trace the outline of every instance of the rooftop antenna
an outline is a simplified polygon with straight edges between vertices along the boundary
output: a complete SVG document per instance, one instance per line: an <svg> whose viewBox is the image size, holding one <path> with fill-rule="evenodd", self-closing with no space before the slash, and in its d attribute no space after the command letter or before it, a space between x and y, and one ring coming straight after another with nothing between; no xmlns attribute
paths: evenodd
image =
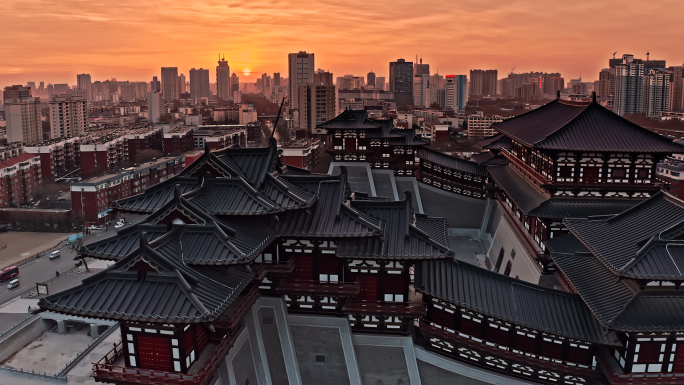
<svg viewBox="0 0 684 385"><path fill-rule="evenodd" d="M647 55L647 61L649 61L650 51L647 51L646 57Z"/></svg>
<svg viewBox="0 0 684 385"><path fill-rule="evenodd" d="M616 50L613 54L613 59L615 59L615 54L616 56L617 52Z"/></svg>
<svg viewBox="0 0 684 385"><path fill-rule="evenodd" d="M278 114L276 120L271 134L271 138L273 138L276 130L277 129L277 125L279 121L281 114L282 109L284 104L284 102L287 97L288 96L284 96L282 99Z"/></svg>

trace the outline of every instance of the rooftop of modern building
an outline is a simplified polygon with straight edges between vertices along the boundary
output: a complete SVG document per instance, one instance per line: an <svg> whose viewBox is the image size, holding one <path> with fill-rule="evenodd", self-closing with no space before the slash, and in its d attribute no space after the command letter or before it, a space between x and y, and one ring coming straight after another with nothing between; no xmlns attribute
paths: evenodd
<svg viewBox="0 0 684 385"><path fill-rule="evenodd" d="M78 182L71 183L72 186L89 185L98 184L112 180L116 180L126 175L152 168L165 163L182 159L186 156L180 155L178 156L167 156L158 158L154 160L113 172L107 172L101 175Z"/></svg>
<svg viewBox="0 0 684 385"><path fill-rule="evenodd" d="M284 148L307 148L316 145L320 143L320 139L310 138L301 138L281 143L279 143L279 147Z"/></svg>
<svg viewBox="0 0 684 385"><path fill-rule="evenodd" d="M37 158L37 156L33 154L28 153L24 153L19 155L18 155L11 158L3 159L5 160L0 160L0 169L13 166L20 163L25 162L33 158Z"/></svg>

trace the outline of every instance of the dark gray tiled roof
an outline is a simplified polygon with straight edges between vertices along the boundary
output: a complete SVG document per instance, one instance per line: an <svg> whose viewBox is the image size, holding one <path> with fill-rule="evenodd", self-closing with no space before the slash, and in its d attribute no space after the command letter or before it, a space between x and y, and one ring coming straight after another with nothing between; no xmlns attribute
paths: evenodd
<svg viewBox="0 0 684 385"><path fill-rule="evenodd" d="M202 188L188 195L188 199L205 210L215 215L263 215L284 210L269 198L255 189L241 177L236 178L207 178Z"/></svg>
<svg viewBox="0 0 684 385"><path fill-rule="evenodd" d="M271 174L267 174L263 186L264 194L285 210L308 207L318 200L316 194L289 182L286 178L284 178L279 175L275 176Z"/></svg>
<svg viewBox="0 0 684 385"><path fill-rule="evenodd" d="M631 263L645 244L653 237L657 237L663 240L670 240L683 232L681 228L684 223L684 202L666 193L659 192L647 200L622 213L606 219L565 219L565 223L569 230L597 257L616 274L621 274ZM653 261L639 265L642 274L647 273L646 268L653 277L664 274L662 269L672 265L661 262L657 263ZM670 279L676 275L673 271L667 275ZM654 258L659 254L651 253L648 258ZM667 231L676 228L677 232Z"/></svg>
<svg viewBox="0 0 684 385"><path fill-rule="evenodd" d="M345 109L344 111L334 118L324 123L317 125L317 128L322 129L380 129L381 125L367 118L366 111L364 110L353 110Z"/></svg>
<svg viewBox="0 0 684 385"><path fill-rule="evenodd" d="M428 148L421 147L417 149L418 156L422 159L446 167L456 170L475 175L486 176L486 169L475 162L470 161L453 157Z"/></svg>
<svg viewBox="0 0 684 385"><path fill-rule="evenodd" d="M144 193L113 202L112 207L125 211L148 213L152 213L161 207L173 198L175 186L179 185L181 193L184 194L200 187L200 183L197 178L180 176L167 180L147 189Z"/></svg>
<svg viewBox="0 0 684 385"><path fill-rule="evenodd" d="M557 335L602 344L619 345L613 333L606 331L594 317L589 309L578 295L539 286L491 272L473 265L451 260L431 260L417 263L416 267L415 284L416 290L467 309L500 319L514 324Z"/></svg>
<svg viewBox="0 0 684 385"><path fill-rule="evenodd" d="M147 243L145 236L141 237L140 247L130 254L106 270L83 280L83 285L40 299L39 306L43 309L69 314L99 318L164 323L177 323L208 322L218 318L252 279L254 274L243 266L221 267L191 267L186 265L178 255L179 240L174 230L165 236L157 240L157 250L153 250Z"/></svg>
<svg viewBox="0 0 684 385"><path fill-rule="evenodd" d="M684 280L684 241L672 241L658 240L654 237L645 245L640 249L632 261L619 272L621 276L640 279L661 279Z"/></svg>
<svg viewBox="0 0 684 385"><path fill-rule="evenodd" d="M167 225L157 225L145 223L139 223L119 229L115 235L106 239L82 245L78 252L83 255L87 255L98 258L113 260L118 260L129 254L139 247L140 234L146 231L148 240L152 241L163 235L167 232Z"/></svg>
<svg viewBox="0 0 684 385"><path fill-rule="evenodd" d="M568 234L555 238L549 239L545 241L548 250L553 254L566 254L585 253L589 253L589 251L573 234Z"/></svg>
<svg viewBox="0 0 684 385"><path fill-rule="evenodd" d="M637 199L587 198L551 198L543 203L539 206L531 210L529 214L536 217L549 218L586 218L591 216L600 215L618 214L632 207L642 201Z"/></svg>
<svg viewBox="0 0 684 385"><path fill-rule="evenodd" d="M558 150L583 151L648 152L662 152L667 153L684 152L684 147L627 120L601 106L596 103L576 102L561 100L555 100L539 108L505 121L493 124L494 128L505 135L515 139L530 147L535 147Z"/></svg>
<svg viewBox="0 0 684 385"><path fill-rule="evenodd" d="M557 266L567 278L575 291L581 296L597 318L602 324L607 325L623 310L625 306L635 294L625 283L621 281L594 256L590 254L558 255L554 253L552 257Z"/></svg>
<svg viewBox="0 0 684 385"><path fill-rule="evenodd" d="M510 148L511 144L511 139L504 135L499 133L490 137L485 138L477 141L476 143L481 146L485 149L492 150L498 150L506 148Z"/></svg>
<svg viewBox="0 0 684 385"><path fill-rule="evenodd" d="M277 150L277 143L274 138L270 138L268 147L241 148L237 147L233 147L221 150L215 152L216 156L226 164L235 164L241 171L242 175L252 183L255 187L259 188L268 174L274 171L278 161Z"/></svg>
<svg viewBox="0 0 684 385"><path fill-rule="evenodd" d="M379 236L382 232L381 221L349 206L346 200L346 176L342 174L335 180L320 181L319 199L314 208L309 210L301 210L291 211L279 216L273 225L276 230L280 235L317 237L358 237Z"/></svg>
<svg viewBox="0 0 684 385"><path fill-rule="evenodd" d="M534 209L550 198L550 196L546 194L526 180L526 178L517 172L510 166L490 166L487 169L492 178L520 208L523 212L527 215Z"/></svg>
<svg viewBox="0 0 684 385"><path fill-rule="evenodd" d="M384 230L381 237L342 241L338 246L337 255L342 257L359 258L423 259L428 258L445 258L453 256L453 251L449 249L448 242L444 239L446 231L446 221L442 219L437 219L429 224L425 218L421 218L421 225L430 232L425 231L416 226L411 205L411 194L407 192L407 197L402 201L381 202L375 201L353 201L352 204L356 209L361 210L372 217L380 219L384 224ZM431 234L435 234L436 239L431 239ZM441 231L435 227L442 225Z"/></svg>
<svg viewBox="0 0 684 385"><path fill-rule="evenodd" d="M635 296L624 311L614 320L613 325L615 329L634 332L659 332L663 331L667 332L684 330L684 293L680 291L642 291Z"/></svg>
<svg viewBox="0 0 684 385"><path fill-rule="evenodd" d="M429 235L431 240L436 242L446 248L450 248L448 237L448 225L446 219L444 218L431 217L424 214L415 213L415 225L416 227Z"/></svg>

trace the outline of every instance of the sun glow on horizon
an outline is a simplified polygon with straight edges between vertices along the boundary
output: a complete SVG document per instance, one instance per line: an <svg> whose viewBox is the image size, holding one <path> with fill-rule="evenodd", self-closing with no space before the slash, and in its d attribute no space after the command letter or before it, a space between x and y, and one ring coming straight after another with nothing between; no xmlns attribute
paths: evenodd
<svg viewBox="0 0 684 385"><path fill-rule="evenodd" d="M245 69L243 72L245 76L249 76L251 72L249 69Z"/></svg>

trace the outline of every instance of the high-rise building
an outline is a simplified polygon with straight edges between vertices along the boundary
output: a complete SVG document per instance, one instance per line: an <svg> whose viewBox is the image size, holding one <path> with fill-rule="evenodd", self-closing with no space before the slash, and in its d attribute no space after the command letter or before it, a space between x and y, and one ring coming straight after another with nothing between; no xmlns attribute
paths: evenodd
<svg viewBox="0 0 684 385"><path fill-rule="evenodd" d="M230 68L228 63L224 57L218 61L218 65L216 69L217 96L219 100L227 100L231 98L231 83Z"/></svg>
<svg viewBox="0 0 684 385"><path fill-rule="evenodd" d="M37 89L37 95L44 96L45 92L46 92L45 87L45 83L42 81L41 81Z"/></svg>
<svg viewBox="0 0 684 385"><path fill-rule="evenodd" d="M314 74L312 83L301 83L298 87L299 128L304 129L314 134L327 134L326 130L317 130L316 126L330 120L335 117L336 97L335 86L332 73L328 72L319 72Z"/></svg>
<svg viewBox="0 0 684 385"><path fill-rule="evenodd" d="M376 74L372 71L368 73L367 76L366 82L367 86L371 87L375 87L376 78Z"/></svg>
<svg viewBox="0 0 684 385"><path fill-rule="evenodd" d="M156 75L155 77L154 75L153 79L150 84L150 90L153 91L161 92L161 84Z"/></svg>
<svg viewBox="0 0 684 385"><path fill-rule="evenodd" d="M550 80L551 84L550 85L549 90L552 95L557 95L555 94L559 91L563 91L565 87L564 80L564 78L560 77L551 77Z"/></svg>
<svg viewBox="0 0 684 385"><path fill-rule="evenodd" d="M386 90L387 85L385 77L376 77L375 80L375 89L378 90Z"/></svg>
<svg viewBox="0 0 684 385"><path fill-rule="evenodd" d="M197 100L205 97L208 98L210 97L209 79L209 70L200 68L200 69L191 68L190 73L190 98Z"/></svg>
<svg viewBox="0 0 684 385"><path fill-rule="evenodd" d="M445 82L445 108L451 108L455 111L464 110L467 102L467 75L446 75Z"/></svg>
<svg viewBox="0 0 684 385"><path fill-rule="evenodd" d="M178 78L178 71L177 67L161 67L161 81L162 95L165 101L170 101L175 99L179 99Z"/></svg>
<svg viewBox="0 0 684 385"><path fill-rule="evenodd" d="M160 119L160 114L162 102L161 93L157 90L153 90L149 92L147 98L148 104L148 121L153 124L159 123Z"/></svg>
<svg viewBox="0 0 684 385"><path fill-rule="evenodd" d="M613 92L612 88L613 82L613 72L611 68L606 68L601 70L599 74L598 87L596 90L598 101L601 105L608 107L612 107L612 100Z"/></svg>
<svg viewBox="0 0 684 385"><path fill-rule="evenodd" d="M299 100L298 95L299 84L306 83L310 83L313 81L315 65L314 64L314 54L303 51L296 53L290 53L288 56L288 72L289 80L290 102L290 109L297 109Z"/></svg>
<svg viewBox="0 0 684 385"><path fill-rule="evenodd" d="M670 74L663 70L653 69L645 76L644 83L644 107L643 109L647 116L660 116L660 112L669 111L670 84Z"/></svg>
<svg viewBox="0 0 684 385"><path fill-rule="evenodd" d="M90 74L77 74L77 89L84 91L87 99L87 102L90 103L92 102L92 87L91 78Z"/></svg>
<svg viewBox="0 0 684 385"><path fill-rule="evenodd" d="M179 93L179 97L180 99L180 94L184 94L184 93L188 92L187 87L186 88L187 81L185 75L181 73L178 77L178 83L177 88Z"/></svg>
<svg viewBox="0 0 684 385"><path fill-rule="evenodd" d="M476 70L470 70L470 80L469 95L492 96L497 94L498 70L482 70L478 69Z"/></svg>
<svg viewBox="0 0 684 385"><path fill-rule="evenodd" d="M75 96L69 92L64 95L55 95L49 102L49 114L51 130L50 135L50 139L63 138L69 138L83 134L88 124L87 119L88 113L87 98L83 96Z"/></svg>
<svg viewBox="0 0 684 385"><path fill-rule="evenodd" d="M430 84L440 88L444 88L445 86L445 84L444 77L438 74L435 74L430 76Z"/></svg>
<svg viewBox="0 0 684 385"><path fill-rule="evenodd" d="M415 75L413 79L413 106L429 107L428 101L429 99L428 93L429 85L429 74L425 74L421 75Z"/></svg>
<svg viewBox="0 0 684 385"><path fill-rule="evenodd" d="M430 73L429 64L423 64L422 62L422 58L420 58L418 63L418 58L416 63L414 66L414 76L428 75L429 77Z"/></svg>
<svg viewBox="0 0 684 385"><path fill-rule="evenodd" d="M31 89L32 90L35 95L36 93L36 86L35 82L27 82L27 87Z"/></svg>
<svg viewBox="0 0 684 385"><path fill-rule="evenodd" d="M275 91L275 87L279 87L282 86L281 81L281 77L280 73L274 73L273 76L273 83L274 89Z"/></svg>
<svg viewBox="0 0 684 385"><path fill-rule="evenodd" d="M5 87L3 92L3 96L5 112L7 139L9 143L20 142L27 144L32 144L43 140L42 129L40 99L32 96L31 88L16 85Z"/></svg>
<svg viewBox="0 0 684 385"><path fill-rule="evenodd" d="M634 60L633 55L625 54L622 59L622 64L615 65L613 69L614 73L613 112L619 115L638 113L643 113L643 107L644 65L641 60Z"/></svg>
<svg viewBox="0 0 684 385"><path fill-rule="evenodd" d="M69 92L69 88L68 84L55 84L53 89L54 95L63 95L67 93L68 90Z"/></svg>
<svg viewBox="0 0 684 385"><path fill-rule="evenodd" d="M239 77L235 74L237 73L233 73L231 76L231 95L234 95L234 92L239 92L240 90L240 86ZM236 102L237 104L237 101L233 101Z"/></svg>
<svg viewBox="0 0 684 385"><path fill-rule="evenodd" d="M268 98L270 96L272 87L271 83L272 79L267 73L263 73L261 77L261 93Z"/></svg>
<svg viewBox="0 0 684 385"><path fill-rule="evenodd" d="M53 85L50 83L48 83L47 88L47 94L49 98L52 98L54 95L54 85Z"/></svg>
<svg viewBox="0 0 684 385"><path fill-rule="evenodd" d="M390 92L394 93L394 99L398 107L409 105L413 103L413 63L405 61L406 60L401 58L394 62L390 62L389 71Z"/></svg>
<svg viewBox="0 0 684 385"><path fill-rule="evenodd" d="M680 66L669 67L669 71L671 72L671 81L670 85L671 93L670 104L669 111L684 111L684 65Z"/></svg>
<svg viewBox="0 0 684 385"><path fill-rule="evenodd" d="M26 87L19 85L9 86L5 87L3 94L3 99L5 102L9 100L15 100L23 98L29 98L33 96L32 90L30 87Z"/></svg>

